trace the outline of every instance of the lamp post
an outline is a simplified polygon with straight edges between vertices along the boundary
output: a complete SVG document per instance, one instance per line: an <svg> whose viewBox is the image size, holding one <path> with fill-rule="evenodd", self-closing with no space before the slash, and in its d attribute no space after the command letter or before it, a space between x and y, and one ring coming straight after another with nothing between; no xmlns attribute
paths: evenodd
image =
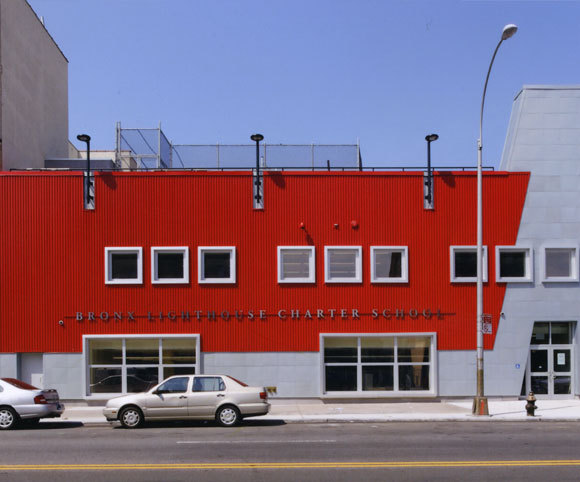
<svg viewBox="0 0 580 482"><path fill-rule="evenodd" d="M80 134L76 136L78 140L86 143L87 159L87 167L85 179L85 208L89 207L90 201L90 145L91 137L86 134Z"/></svg>
<svg viewBox="0 0 580 482"><path fill-rule="evenodd" d="M438 139L440 137L436 134L430 134L425 137L425 139L427 142L427 185L427 194L426 198L428 207L431 208L432 204L432 188L431 165L431 153L430 144Z"/></svg>
<svg viewBox="0 0 580 482"><path fill-rule="evenodd" d="M256 142L256 181L255 179L256 192L255 196L256 204L259 205L261 200L260 189L261 182L260 177L259 153L259 144L264 138L264 136L258 133L251 135L251 140Z"/></svg>
<svg viewBox="0 0 580 482"><path fill-rule="evenodd" d="M487 398L484 395L484 363L483 358L484 354L483 337L483 275L482 216L482 130L483 114L486 91L491 70L493 63L499 48L503 41L508 39L514 35L517 31L517 26L513 24L508 24L503 29L501 38L496 47L489 66L484 86L481 104L478 142L477 146L478 150L477 179L477 251L476 255L477 261L477 346L477 361L476 365L477 373L477 388L475 397L473 403L472 413L476 415L489 415Z"/></svg>

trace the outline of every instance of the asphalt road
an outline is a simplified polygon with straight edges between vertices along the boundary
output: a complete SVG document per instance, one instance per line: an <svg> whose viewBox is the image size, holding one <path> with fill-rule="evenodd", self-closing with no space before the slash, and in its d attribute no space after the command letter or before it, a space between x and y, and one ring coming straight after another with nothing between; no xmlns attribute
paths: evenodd
<svg viewBox="0 0 580 482"><path fill-rule="evenodd" d="M227 429L204 423L150 425L142 429L134 430L60 422L42 422L38 427L0 433L0 480L20 481L39 480L124 480L131 481L208 480L264 481L293 480L305 481L464 480L580 480L580 423L511 423L503 422L343 424L269 424L249 421L240 427Z"/></svg>

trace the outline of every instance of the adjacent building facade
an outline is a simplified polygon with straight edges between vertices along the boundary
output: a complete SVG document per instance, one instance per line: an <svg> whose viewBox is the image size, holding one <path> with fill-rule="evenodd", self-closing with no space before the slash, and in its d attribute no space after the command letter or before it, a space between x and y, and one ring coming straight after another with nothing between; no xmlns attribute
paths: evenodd
<svg viewBox="0 0 580 482"><path fill-rule="evenodd" d="M68 61L28 3L24 0L0 0L0 171L21 168L45 168L45 158L68 158Z"/></svg>

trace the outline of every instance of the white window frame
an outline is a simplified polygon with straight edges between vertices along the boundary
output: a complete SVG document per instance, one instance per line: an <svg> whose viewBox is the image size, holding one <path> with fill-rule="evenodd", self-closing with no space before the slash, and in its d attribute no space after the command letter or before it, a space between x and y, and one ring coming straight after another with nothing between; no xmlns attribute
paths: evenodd
<svg viewBox="0 0 580 482"><path fill-rule="evenodd" d="M450 281L453 283L472 283L477 282L477 276L473 277L455 277L455 252L470 252L474 251L477 252L477 246L469 245L454 245L450 247ZM483 282L488 282L488 253L487 246L483 246L482 273L482 278Z"/></svg>
<svg viewBox="0 0 580 482"><path fill-rule="evenodd" d="M495 260L496 282L525 283L533 282L534 265L533 262L533 251L531 247L527 246L510 246L506 245L504 246L496 246L495 251ZM524 261L524 277L501 277L501 252L514 252L519 253L523 252L525 256Z"/></svg>
<svg viewBox="0 0 580 482"><path fill-rule="evenodd" d="M540 268L542 282L546 283L550 283L554 282L559 283L573 283L579 281L579 273L578 250L579 252L578 244L572 243L551 243L543 246L542 245L540 259L541 264ZM546 273L546 250L550 249L563 249L572 251L572 258L570 270L572 276L564 277L548 277Z"/></svg>
<svg viewBox="0 0 580 482"><path fill-rule="evenodd" d="M236 284L236 246L198 246L198 284ZM230 278L204 278L203 274L204 272L204 253L230 253Z"/></svg>
<svg viewBox="0 0 580 482"><path fill-rule="evenodd" d="M324 246L324 261L325 283L362 283L362 246ZM356 250L358 255L355 264L355 278L330 278L330 275L328 255L330 250Z"/></svg>
<svg viewBox="0 0 580 482"><path fill-rule="evenodd" d="M186 246L170 247L164 246L166 247L151 247L151 280L152 284L185 284L189 283L189 248ZM158 278L158 253L168 253L183 254L183 278Z"/></svg>
<svg viewBox="0 0 580 482"><path fill-rule="evenodd" d="M113 397L128 394L126 385L127 369L136 366L131 364L126 364L126 340L138 338L143 339L159 339L159 364L139 365L141 367L152 367L157 366L159 371L158 379L160 383L165 380L164 371L165 367L190 367L194 368L195 375L201 374L200 369L201 369L200 334L196 333L191 334L150 334L144 335L126 334L104 335L82 335L83 351L82 355L83 361L83 370L81 379L83 398L89 400L107 400ZM162 339L167 339L169 338L186 338L195 340L196 360L195 364L185 364L181 365L171 364L164 364L162 357ZM117 365L101 365L97 364L93 365L89 365L89 341L93 339L122 339L122 363ZM91 367L115 368L121 370L122 382L122 392L102 393L89 394L90 376L90 371Z"/></svg>
<svg viewBox="0 0 580 482"><path fill-rule="evenodd" d="M388 398L412 397L423 398L435 397L438 393L438 369L437 332L416 332L402 333L392 332L390 333L319 333L319 340L319 377L320 381L319 392L320 398L377 398L377 396ZM361 338L375 338L388 337L431 337L429 362L416 363L417 365L430 365L429 383L430 390L398 390L398 372L394 369L394 390L384 391L368 391L362 390L362 365L391 365L395 367L412 364L407 362L397 362L383 364L375 363L365 363L360 360ZM325 338L346 337L357 338L357 363L346 363L326 364L324 358ZM326 365L352 365L357 367L357 391L325 391L325 369ZM397 347L396 341L394 348L396 353Z"/></svg>
<svg viewBox="0 0 580 482"><path fill-rule="evenodd" d="M277 277L278 283L315 283L315 250L314 246L277 246ZM302 278L283 278L282 267L283 269L282 256L284 251L307 251L310 253L309 260L309 264L308 277Z"/></svg>
<svg viewBox="0 0 580 482"><path fill-rule="evenodd" d="M371 257L370 265L371 283L406 283L409 281L408 266L408 246L370 246L370 259ZM393 252L398 252L402 254L401 267L401 277L376 277L375 256L376 250L387 250Z"/></svg>
<svg viewBox="0 0 580 482"><path fill-rule="evenodd" d="M138 284L143 284L143 264L142 247L105 247L105 284L117 285ZM112 274L111 269L112 269L111 262L111 255L117 253L132 253L137 254L137 278L127 279L113 279L111 275Z"/></svg>

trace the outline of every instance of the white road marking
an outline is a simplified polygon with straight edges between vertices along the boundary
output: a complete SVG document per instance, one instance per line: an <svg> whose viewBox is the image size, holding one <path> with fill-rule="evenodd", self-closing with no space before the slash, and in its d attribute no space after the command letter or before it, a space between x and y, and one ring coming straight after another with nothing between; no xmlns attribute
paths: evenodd
<svg viewBox="0 0 580 482"><path fill-rule="evenodd" d="M336 443L338 440L228 440L213 441L201 440L198 441L195 440L191 441L177 441L176 444L244 444L270 444L274 443L278 444L293 443Z"/></svg>

